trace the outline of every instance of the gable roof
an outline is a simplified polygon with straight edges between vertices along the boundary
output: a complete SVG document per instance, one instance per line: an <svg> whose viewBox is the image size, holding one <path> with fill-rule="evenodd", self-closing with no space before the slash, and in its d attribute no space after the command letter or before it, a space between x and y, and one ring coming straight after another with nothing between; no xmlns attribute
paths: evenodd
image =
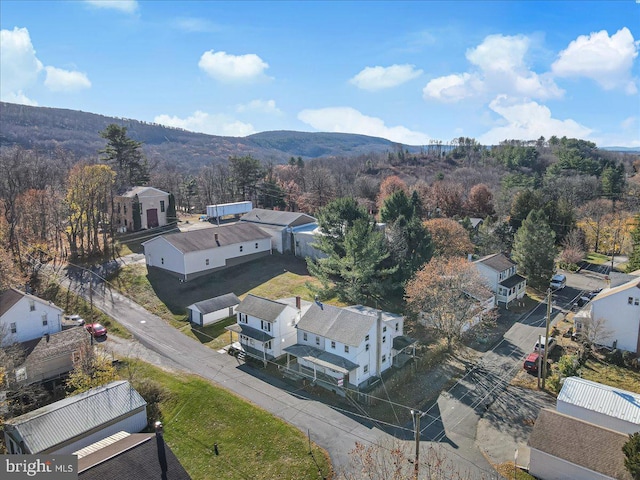
<svg viewBox="0 0 640 480"><path fill-rule="evenodd" d="M287 304L257 296L249 293L240 303L236 309L237 312L253 316L254 317L272 322L276 320L278 317L288 306Z"/></svg>
<svg viewBox="0 0 640 480"><path fill-rule="evenodd" d="M166 241L182 253L188 253L257 240L270 238L271 237L257 226L249 223L237 224L208 228L192 231L162 235L142 243L144 245L162 239Z"/></svg>
<svg viewBox="0 0 640 480"><path fill-rule="evenodd" d="M272 225L286 227L290 227L313 223L315 223L316 219L306 214L298 212L292 212L278 211L255 208L241 217L240 221L268 225Z"/></svg>
<svg viewBox="0 0 640 480"><path fill-rule="evenodd" d="M625 421L640 425L640 394L627 391L577 377L570 377L565 379L561 390L558 396L558 400L567 403Z"/></svg>
<svg viewBox="0 0 640 480"><path fill-rule="evenodd" d="M78 326L22 343L25 350L25 360L24 365L35 365L45 362L49 359L54 358L61 355L70 353L76 350L85 343L90 342L90 335L85 328Z"/></svg>
<svg viewBox="0 0 640 480"><path fill-rule="evenodd" d="M640 294L640 284L640 279L635 278L621 285L611 288L605 288L597 295L592 299L592 302L605 298L609 296L635 288L639 289L639 290L634 292L634 294Z"/></svg>
<svg viewBox="0 0 640 480"><path fill-rule="evenodd" d="M155 433L138 433L121 435L105 445L85 455L78 455L78 466L79 478L86 480L155 480L163 478L158 453L158 440ZM159 441L163 444L167 463L166 480L190 480L191 478L164 440L161 436ZM80 452L90 449L93 445Z"/></svg>
<svg viewBox="0 0 640 480"><path fill-rule="evenodd" d="M371 315L352 310L319 303L314 303L302 317L296 328L337 341L347 345L356 346L360 345L376 320L376 316Z"/></svg>
<svg viewBox="0 0 640 480"><path fill-rule="evenodd" d="M146 406L146 402L142 397L126 380L111 382L107 384L67 398L25 414L5 421L5 429L18 431L28 450L33 453L43 452L84 433L136 410Z"/></svg>
<svg viewBox="0 0 640 480"><path fill-rule="evenodd" d="M498 272L501 272L510 268L517 264L511 260L505 255L502 253L497 253L495 254L489 255L475 261L474 263L481 263L486 266Z"/></svg>
<svg viewBox="0 0 640 480"><path fill-rule="evenodd" d="M223 309L238 305L240 302L239 298L233 293L228 293L226 294L192 304L187 308L193 308L199 311L200 313L205 314L211 313Z"/></svg>
<svg viewBox="0 0 640 480"><path fill-rule="evenodd" d="M529 446L540 451L588 469L621 480L632 480L631 476L624 466L624 455L622 451L622 447L628 439L627 435L562 414L550 409L542 409L539 414L529 440Z"/></svg>
<svg viewBox="0 0 640 480"><path fill-rule="evenodd" d="M167 196L170 194L154 187L142 186L133 187L117 196L132 198L142 193L147 191L152 190L158 194L160 194L163 196Z"/></svg>
<svg viewBox="0 0 640 480"><path fill-rule="evenodd" d="M51 307L58 310L62 313L64 309L62 309L51 302L44 300L38 297L21 291L14 288L11 288L0 293L0 317L4 315L6 312L23 298L26 298Z"/></svg>

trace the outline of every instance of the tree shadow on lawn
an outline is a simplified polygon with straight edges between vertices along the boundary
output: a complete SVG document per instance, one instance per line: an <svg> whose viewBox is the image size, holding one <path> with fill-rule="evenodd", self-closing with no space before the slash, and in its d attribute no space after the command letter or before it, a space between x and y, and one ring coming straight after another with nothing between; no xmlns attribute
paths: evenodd
<svg viewBox="0 0 640 480"><path fill-rule="evenodd" d="M232 292L239 296L285 272L290 272L300 275L309 275L305 261L296 257L286 255L274 254L269 256L260 258L247 263L234 266L185 282L181 282L175 277L168 274L162 270L154 268L148 269L147 277L156 295L174 315L186 314L186 307L194 303L228 293Z"/></svg>
<svg viewBox="0 0 640 480"><path fill-rule="evenodd" d="M208 344L222 335L226 333L229 334L224 328L237 322L235 317L229 317L213 324L202 327L191 323L191 330L194 336L203 344Z"/></svg>

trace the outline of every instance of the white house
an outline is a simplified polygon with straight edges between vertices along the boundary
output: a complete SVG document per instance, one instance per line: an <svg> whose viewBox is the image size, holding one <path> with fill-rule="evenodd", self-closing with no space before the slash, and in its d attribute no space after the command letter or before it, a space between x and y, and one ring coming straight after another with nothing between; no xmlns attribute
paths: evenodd
<svg viewBox="0 0 640 480"><path fill-rule="evenodd" d="M558 396L556 408L558 412L607 428L620 432L628 434L640 432L640 394L635 393L612 387L577 377L570 377L565 379L561 390Z"/></svg>
<svg viewBox="0 0 640 480"><path fill-rule="evenodd" d="M237 296L233 293L230 293L198 302L188 306L189 316L190 322L203 326L214 323L234 315L234 310L240 302Z"/></svg>
<svg viewBox="0 0 640 480"><path fill-rule="evenodd" d="M16 289L12 288L0 293L0 345L4 346L15 343L20 343L62 331L62 316L63 310L52 303Z"/></svg>
<svg viewBox="0 0 640 480"><path fill-rule="evenodd" d="M142 431L147 425L146 402L138 392L126 381L115 381L107 384L67 398L25 414L5 421L4 429L5 443L10 454L70 454L76 451L121 431L136 433Z"/></svg>
<svg viewBox="0 0 640 480"><path fill-rule="evenodd" d="M632 480L632 475L625 469L622 447L628 440L628 435L548 409L543 409L539 413L529 440L530 456L529 473L540 480Z"/></svg>
<svg viewBox="0 0 640 480"><path fill-rule="evenodd" d="M249 223L244 223L162 235L154 238L143 243L146 263L148 267L158 268L175 275L183 281L187 281L223 268L253 260L271 253L271 237L257 226Z"/></svg>
<svg viewBox="0 0 640 480"><path fill-rule="evenodd" d="M164 226L167 224L167 211L169 204L169 193L163 191L153 187L148 187L136 186L114 198L114 218L116 228L120 231L134 231Z"/></svg>
<svg viewBox="0 0 640 480"><path fill-rule="evenodd" d="M495 294L497 303L501 303L508 305L511 301L523 298L526 292L526 279L517 273L517 264L501 253L486 256L473 262L481 275L486 278L488 285Z"/></svg>
<svg viewBox="0 0 640 480"><path fill-rule="evenodd" d="M640 278L636 278L614 288L605 288L574 316L574 324L576 333L580 333L585 326L585 322L592 322L600 332L595 342L601 345L636 353L640 352Z"/></svg>
<svg viewBox="0 0 640 480"><path fill-rule="evenodd" d="M242 301L236 308L237 323L225 328L239 335L240 343L244 349L246 355L255 358L264 362L281 357L285 349L296 342L296 326L304 313L311 306L311 302L304 301L299 297L283 299L276 301L249 294Z"/></svg>
<svg viewBox="0 0 640 480"><path fill-rule="evenodd" d="M317 227L315 218L303 213L297 212L287 212L255 208L241 217L240 222L245 223L249 223L257 225L271 236L273 248L280 253L291 253L296 254L293 236L298 231L308 229L310 225Z"/></svg>
<svg viewBox="0 0 640 480"><path fill-rule="evenodd" d="M400 347L401 342L393 342L403 335L404 318L400 315L386 312L363 306L354 306L342 308L315 302L308 310L297 325L297 343L285 349L287 353L287 369L294 371L339 394L341 387L365 388L375 381L382 373L393 365L394 356L407 346L407 341Z"/></svg>

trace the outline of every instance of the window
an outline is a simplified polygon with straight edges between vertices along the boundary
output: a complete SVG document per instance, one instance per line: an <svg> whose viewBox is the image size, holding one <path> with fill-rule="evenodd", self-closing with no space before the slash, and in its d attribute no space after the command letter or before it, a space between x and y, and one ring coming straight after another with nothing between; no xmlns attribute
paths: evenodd
<svg viewBox="0 0 640 480"><path fill-rule="evenodd" d="M255 249L258 249L259 247L259 245L257 241L255 244Z"/></svg>
<svg viewBox="0 0 640 480"><path fill-rule="evenodd" d="M161 264L164 265L164 258L161 258Z"/></svg>
<svg viewBox="0 0 640 480"><path fill-rule="evenodd" d="M369 351L370 345L367 343L365 346L365 351Z"/></svg>
<svg viewBox="0 0 640 480"><path fill-rule="evenodd" d="M631 305L633 304L633 297L628 297L628 304Z"/></svg>
<svg viewBox="0 0 640 480"><path fill-rule="evenodd" d="M349 353L349 346L347 345L344 346L344 351L345 353Z"/></svg>
<svg viewBox="0 0 640 480"><path fill-rule="evenodd" d="M47 327L48 323L47 313L43 313L45 314L42 314L42 325Z"/></svg>
<svg viewBox="0 0 640 480"><path fill-rule="evenodd" d="M384 325L382 332L383 330L383 333L387 331L387 327L385 326Z"/></svg>
<svg viewBox="0 0 640 480"><path fill-rule="evenodd" d="M365 341L369 341L370 337L371 336L367 335L365 337Z"/></svg>
<svg viewBox="0 0 640 480"><path fill-rule="evenodd" d="M124 208L124 214L127 214L127 206L125 203Z"/></svg>
<svg viewBox="0 0 640 480"><path fill-rule="evenodd" d="M263 320L261 320L261 329L265 331L270 332L271 330L271 323Z"/></svg>
<svg viewBox="0 0 640 480"><path fill-rule="evenodd" d="M239 319L240 323L248 323L248 318L246 314L240 313L239 314Z"/></svg>
<svg viewBox="0 0 640 480"><path fill-rule="evenodd" d="M160 210L161 212L165 212L165 202L166 201L162 200L160 202Z"/></svg>
<svg viewBox="0 0 640 480"><path fill-rule="evenodd" d="M308 334L305 332L303 332L303 340L306 341L308 340Z"/></svg>
<svg viewBox="0 0 640 480"><path fill-rule="evenodd" d="M272 343L270 339L269 341L265 342L264 347L265 350L271 350L272 346Z"/></svg>
<svg viewBox="0 0 640 480"><path fill-rule="evenodd" d="M386 336L383 336L382 339L382 343L386 343Z"/></svg>
<svg viewBox="0 0 640 480"><path fill-rule="evenodd" d="M319 347L320 343L320 337L316 336L315 341L316 345L318 345Z"/></svg>
<svg viewBox="0 0 640 480"><path fill-rule="evenodd" d="M117 213L120 214L121 212L121 205L122 204L118 203L117 208Z"/></svg>
<svg viewBox="0 0 640 480"><path fill-rule="evenodd" d="M127 219L124 219L124 225L127 226L128 224Z"/></svg>
<svg viewBox="0 0 640 480"><path fill-rule="evenodd" d="M640 305L640 298L635 298L634 301L634 305L636 306Z"/></svg>
<svg viewBox="0 0 640 480"><path fill-rule="evenodd" d="M12 334L15 334L17 331L17 326L15 322L11 322L13 323L10 323L10 330Z"/></svg>
<svg viewBox="0 0 640 480"><path fill-rule="evenodd" d="M395 326L395 331L399 331L399 323L396 323Z"/></svg>
<svg viewBox="0 0 640 480"><path fill-rule="evenodd" d="M30 311L35 311L35 301L33 300L29 300L29 305Z"/></svg>
<svg viewBox="0 0 640 480"><path fill-rule="evenodd" d="M365 365L363 369L364 373L368 373L369 368L368 365Z"/></svg>
<svg viewBox="0 0 640 480"><path fill-rule="evenodd" d="M243 245L239 246L239 251L242 252L243 252L243 246L241 246Z"/></svg>
<svg viewBox="0 0 640 480"><path fill-rule="evenodd" d="M335 341L331 341L331 348L334 349L336 348L336 344Z"/></svg>
<svg viewBox="0 0 640 480"><path fill-rule="evenodd" d="M386 361L386 355L382 355L381 360L382 363L385 363Z"/></svg>
<svg viewBox="0 0 640 480"><path fill-rule="evenodd" d="M205 261L206 266L209 266L210 262L209 258L208 260L207 258Z"/></svg>

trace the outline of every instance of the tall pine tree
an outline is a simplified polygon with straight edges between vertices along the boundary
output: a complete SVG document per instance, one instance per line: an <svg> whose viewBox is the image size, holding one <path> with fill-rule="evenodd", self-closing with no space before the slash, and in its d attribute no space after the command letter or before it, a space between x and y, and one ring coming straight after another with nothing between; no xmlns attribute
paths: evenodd
<svg viewBox="0 0 640 480"><path fill-rule="evenodd" d="M104 155L102 159L108 163L116 173L115 185L117 190L140 185L145 185L149 180L149 167L146 159L142 151L142 142L135 141L127 136L127 128L116 124L110 124L104 131L100 132L101 137L108 141L106 147L99 152Z"/></svg>
<svg viewBox="0 0 640 480"><path fill-rule="evenodd" d="M634 221L635 225L631 233L632 250L628 260L627 268L627 272L632 272L640 269L640 214L636 215L636 216Z"/></svg>
<svg viewBox="0 0 640 480"><path fill-rule="evenodd" d="M515 234L512 258L518 265L520 272L527 276L529 285L540 290L546 289L554 271L554 262L556 253L555 242L555 234L548 224L546 216L542 210L532 210Z"/></svg>

